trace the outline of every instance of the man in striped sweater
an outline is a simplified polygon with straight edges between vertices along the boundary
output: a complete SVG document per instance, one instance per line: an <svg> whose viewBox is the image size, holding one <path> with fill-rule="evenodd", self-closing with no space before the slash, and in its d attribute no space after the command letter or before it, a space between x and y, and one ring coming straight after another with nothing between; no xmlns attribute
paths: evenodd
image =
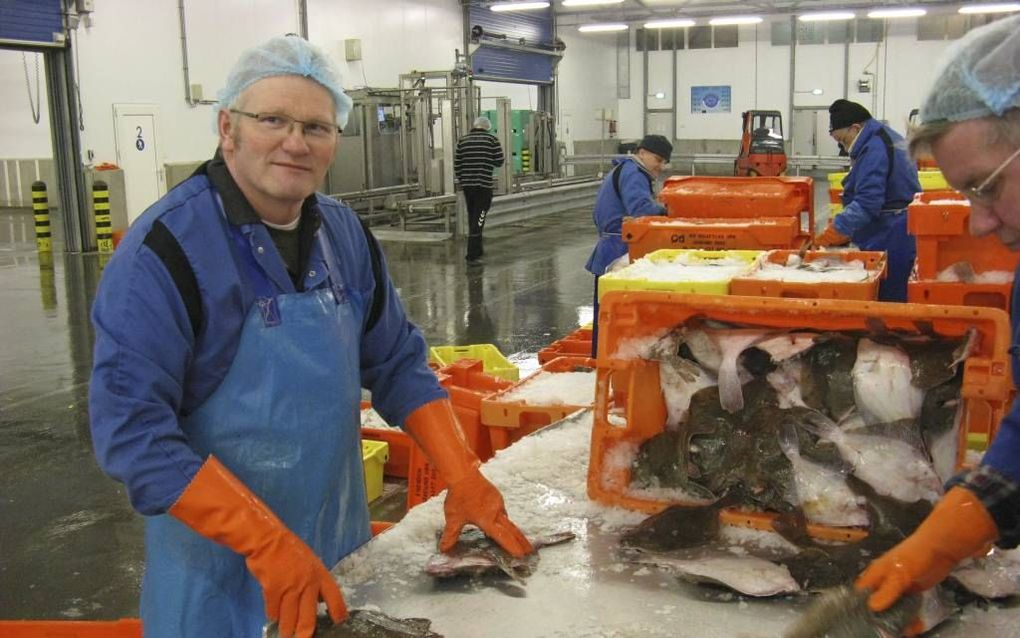
<svg viewBox="0 0 1020 638"><path fill-rule="evenodd" d="M459 141L456 148L454 164L455 176L464 193L468 212L469 228L468 244L466 257L468 265L480 265L483 253L482 234L486 215L492 202L494 179L493 170L504 163L503 151L496 137L490 133L491 123L487 117L482 116L475 119L472 130Z"/></svg>

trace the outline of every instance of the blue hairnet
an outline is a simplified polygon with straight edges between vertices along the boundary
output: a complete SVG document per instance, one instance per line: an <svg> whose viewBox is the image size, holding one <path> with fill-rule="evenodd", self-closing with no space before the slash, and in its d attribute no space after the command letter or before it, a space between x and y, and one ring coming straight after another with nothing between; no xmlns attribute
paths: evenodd
<svg viewBox="0 0 1020 638"><path fill-rule="evenodd" d="M920 110L921 123L941 121L962 121L989 116L1002 116L1008 109L1020 107L1020 15L999 20L971 31L948 50Z"/></svg>
<svg viewBox="0 0 1020 638"><path fill-rule="evenodd" d="M318 83L330 92L336 109L336 122L342 128L346 125L352 101L343 91L339 72L323 52L299 36L275 37L254 48L245 51L229 73L225 86L217 93L218 103L215 111L231 108L244 90L257 81L268 77L294 75L308 78Z"/></svg>

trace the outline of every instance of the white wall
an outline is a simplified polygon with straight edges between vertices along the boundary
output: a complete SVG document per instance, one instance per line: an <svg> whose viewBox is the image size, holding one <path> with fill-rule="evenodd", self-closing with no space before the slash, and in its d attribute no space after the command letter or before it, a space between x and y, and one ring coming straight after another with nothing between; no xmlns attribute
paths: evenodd
<svg viewBox="0 0 1020 638"><path fill-rule="evenodd" d="M772 46L768 22L761 25L740 27L738 48L683 50L676 52L677 66L677 139L740 139L740 112L751 108L777 109L783 112L787 137L791 121L789 116L790 46ZM914 20L889 21L887 42L881 43L852 43L849 48L849 99L863 103L877 118L887 120L895 129L904 132L909 109L916 107L932 78L936 61L953 41L917 41ZM796 46L795 90L806 92L794 94L794 105L827 107L832 101L843 96L845 57L845 45L801 45ZM631 68L631 99L620 101L621 137L634 138L642 136L643 53L634 49L632 33ZM690 90L692 85L730 85L732 94L732 112L727 114L691 114L690 109ZM649 108L670 106L671 52L649 52L648 57L649 95L662 90L667 96L664 100L648 97ZM858 93L857 79L872 77L872 93ZM823 90L821 97L806 93L815 87ZM864 76L865 69L877 75Z"/></svg>
<svg viewBox="0 0 1020 638"><path fill-rule="evenodd" d="M30 53L0 49L0 81L5 88L0 113L0 158L31 158L48 157L52 154L46 84L46 73L42 54ZM30 98L39 112L40 120L37 124L33 120ZM36 58L39 64L39 88L37 94L36 85ZM24 54L28 67L29 88L26 87Z"/></svg>
<svg viewBox="0 0 1020 638"><path fill-rule="evenodd" d="M568 143L567 152L573 153L572 144L574 140L597 140L609 136L608 125L603 125L600 111L611 110L619 119L616 80L616 34L582 34L573 29L561 29L558 34L567 47L557 69L559 112L557 118L557 135Z"/></svg>

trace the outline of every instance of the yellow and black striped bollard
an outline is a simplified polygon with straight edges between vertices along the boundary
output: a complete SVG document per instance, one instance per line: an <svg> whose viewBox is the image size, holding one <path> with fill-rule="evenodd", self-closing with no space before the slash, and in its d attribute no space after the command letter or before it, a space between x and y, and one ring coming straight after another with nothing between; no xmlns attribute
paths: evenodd
<svg viewBox="0 0 1020 638"><path fill-rule="evenodd" d="M100 253L109 253L113 252L112 227L110 215L109 194L108 185L103 181L96 181L93 185L93 204L95 221L97 244Z"/></svg>
<svg viewBox="0 0 1020 638"><path fill-rule="evenodd" d="M37 181L32 184L32 197L35 226L35 233L38 252L43 253L43 252L52 253L52 248L48 200L46 184L41 181Z"/></svg>

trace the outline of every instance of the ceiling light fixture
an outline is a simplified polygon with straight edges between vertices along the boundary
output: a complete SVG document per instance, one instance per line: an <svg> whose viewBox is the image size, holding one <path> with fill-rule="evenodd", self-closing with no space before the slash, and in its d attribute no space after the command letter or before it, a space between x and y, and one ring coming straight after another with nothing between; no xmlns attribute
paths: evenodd
<svg viewBox="0 0 1020 638"><path fill-rule="evenodd" d="M510 2L491 5L490 10L494 12L500 12L519 11L543 9L549 7L551 3L544 1L538 1L532 2Z"/></svg>
<svg viewBox="0 0 1020 638"><path fill-rule="evenodd" d="M918 17L926 15L927 11L922 8L888 8L886 9L876 9L868 12L867 17L875 19L889 19L913 17Z"/></svg>
<svg viewBox="0 0 1020 638"><path fill-rule="evenodd" d="M628 29L628 25L620 23L603 23L599 24L588 24L579 26L578 29L581 32L591 33L592 32L610 32L623 31Z"/></svg>
<svg viewBox="0 0 1020 638"><path fill-rule="evenodd" d="M623 2L623 0L563 0L562 6L567 7L577 7L612 4L619 4Z"/></svg>
<svg viewBox="0 0 1020 638"><path fill-rule="evenodd" d="M851 12L821 12L817 13L810 13L799 15L797 19L804 22L825 21L850 20L856 18L855 13Z"/></svg>
<svg viewBox="0 0 1020 638"><path fill-rule="evenodd" d="M957 11L961 14L1005 13L1020 11L1020 3L1006 3L1002 4L987 4L963 6Z"/></svg>
<svg viewBox="0 0 1020 638"><path fill-rule="evenodd" d="M664 19L660 20L654 20L644 23L643 27L651 29L670 28L690 27L696 24L695 20L691 19Z"/></svg>
<svg viewBox="0 0 1020 638"><path fill-rule="evenodd" d="M759 16L726 16L709 19L709 24L713 26L742 25L757 24L763 22L763 18Z"/></svg>

